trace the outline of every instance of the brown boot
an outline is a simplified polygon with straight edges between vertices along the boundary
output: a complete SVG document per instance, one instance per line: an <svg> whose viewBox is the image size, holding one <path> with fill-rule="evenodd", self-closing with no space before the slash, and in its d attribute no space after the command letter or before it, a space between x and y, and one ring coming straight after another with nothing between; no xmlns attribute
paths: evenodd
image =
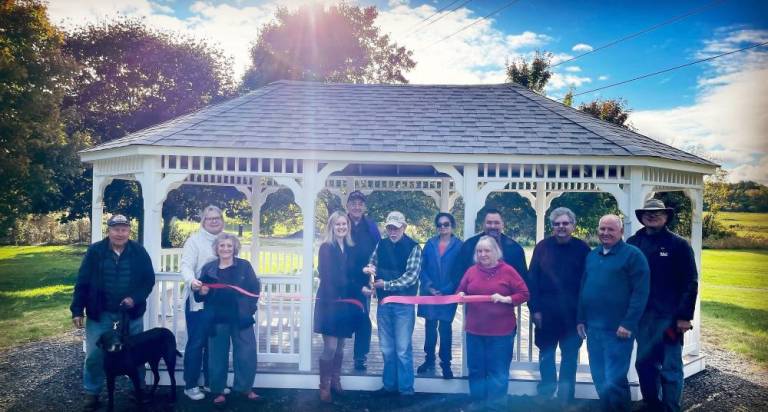
<svg viewBox="0 0 768 412"><path fill-rule="evenodd" d="M341 375L341 370L343 358L343 351L337 350L335 355L332 360L331 379L330 383L332 392L339 395L343 394L343 390L340 379Z"/></svg>
<svg viewBox="0 0 768 412"><path fill-rule="evenodd" d="M332 402L331 392L330 388L331 382L332 360L327 360L319 359L320 379L319 388L321 401L328 403Z"/></svg>

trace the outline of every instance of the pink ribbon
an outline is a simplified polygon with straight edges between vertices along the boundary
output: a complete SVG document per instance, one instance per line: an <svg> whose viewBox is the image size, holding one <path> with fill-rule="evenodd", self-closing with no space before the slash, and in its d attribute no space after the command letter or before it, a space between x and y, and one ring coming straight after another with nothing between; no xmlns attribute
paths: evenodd
<svg viewBox="0 0 768 412"><path fill-rule="evenodd" d="M412 304L429 305L439 305L459 303L481 303L492 302L491 295L465 295L463 296L456 294L454 295L428 296L389 296L381 300L380 303L382 305L390 303Z"/></svg>
<svg viewBox="0 0 768 412"><path fill-rule="evenodd" d="M205 284L204 285L211 289L225 289L227 288L232 289L245 296L254 298L258 298L261 296L259 294L255 294L246 290L235 285L217 283ZM336 302L352 304L360 308L360 310L365 310L361 302L355 299L345 298L347 299L337 299L333 301ZM300 300L303 298L298 295L286 295L272 294L268 296L272 298L292 300Z"/></svg>

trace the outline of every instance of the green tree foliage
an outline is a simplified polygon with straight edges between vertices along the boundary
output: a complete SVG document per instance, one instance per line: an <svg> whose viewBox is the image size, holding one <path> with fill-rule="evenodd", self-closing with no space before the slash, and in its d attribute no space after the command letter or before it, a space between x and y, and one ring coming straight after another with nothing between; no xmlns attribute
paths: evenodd
<svg viewBox="0 0 768 412"><path fill-rule="evenodd" d="M508 64L506 68L507 82L518 84L540 94L544 94L544 89L552 74L550 70L552 53L537 51L530 63L526 58L521 57Z"/></svg>
<svg viewBox="0 0 768 412"><path fill-rule="evenodd" d="M763 213L768 212L768 188L764 185L751 181L743 181L736 183L726 183L722 182L718 184L705 185L705 208L710 209L709 203L713 200L711 196L707 196L707 191L714 190L722 190L719 208L723 211Z"/></svg>
<svg viewBox="0 0 768 412"><path fill-rule="evenodd" d="M578 109L595 117L615 124L626 129L633 130L631 123L627 123L628 117L631 111L628 107L626 100L620 99L597 99L591 102L579 105Z"/></svg>
<svg viewBox="0 0 768 412"><path fill-rule="evenodd" d="M547 234L552 233L551 225L549 221L549 213L557 207L567 207L573 211L577 219L577 223L575 235L583 239L594 240L597 233L599 218L606 214L621 214L616 201L613 196L607 193L574 193L565 193L553 200L547 213L545 223Z"/></svg>
<svg viewBox="0 0 768 412"><path fill-rule="evenodd" d="M512 237L522 244L529 245L535 241L536 219L535 211L531 206L528 200L524 198L517 193L501 192L496 192L489 195L484 206L478 213L476 219L476 232L483 231L483 221L488 208L493 208L500 211L505 224L505 228L504 232Z"/></svg>
<svg viewBox="0 0 768 412"><path fill-rule="evenodd" d="M408 223L407 233L418 241L425 241L430 237L435 236L435 231L433 222L434 216L438 213L438 209L433 199L421 192L400 192L374 191L367 198L368 216L380 225L384 222L388 213L395 210L402 212L405 216Z"/></svg>
<svg viewBox="0 0 768 412"><path fill-rule="evenodd" d="M374 83L408 83L405 74L417 64L412 60L412 52L396 44L374 24L379 12L374 6L363 8L342 3L326 7L319 5L304 5L293 11L286 8L279 8L274 22L266 24L261 30L251 49L252 66L244 76L243 89L250 90L278 80L311 80L329 82Z"/></svg>
<svg viewBox="0 0 768 412"><path fill-rule="evenodd" d="M73 116L67 127L71 133L88 133L95 144L106 142L220 101L232 95L233 85L229 62L220 50L200 41L172 33L150 29L140 20L120 19L115 21L82 27L68 34L64 48L79 64L76 81L64 101L65 110ZM116 180L105 190L105 205L109 211L119 211L137 219L141 216L142 205L139 199L139 187L133 182ZM80 179L64 189L70 194L69 218L77 218L88 214L90 207L91 171L83 168ZM163 212L198 209L205 205L199 204L193 208L195 190L191 189L187 196L184 188L171 202ZM215 204L223 199L215 197L206 200ZM179 214L179 218L190 218L190 214ZM182 205L172 205L177 199Z"/></svg>
<svg viewBox="0 0 768 412"><path fill-rule="evenodd" d="M82 135L78 134L68 141L62 125L63 115L59 108L67 87L71 82L74 64L61 50L63 35L49 22L44 4L33 0L5 0L0 3L0 93L0 236L5 235L16 219L28 213L43 213L58 210L64 196L60 186L78 175L77 151L84 143Z"/></svg>
<svg viewBox="0 0 768 412"><path fill-rule="evenodd" d="M566 94L563 99L563 104L569 107L573 107L573 89L571 88Z"/></svg>

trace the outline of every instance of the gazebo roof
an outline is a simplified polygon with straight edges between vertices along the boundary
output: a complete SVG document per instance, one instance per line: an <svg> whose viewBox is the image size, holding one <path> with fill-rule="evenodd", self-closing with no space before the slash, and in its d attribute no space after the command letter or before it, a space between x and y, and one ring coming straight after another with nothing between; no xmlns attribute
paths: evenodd
<svg viewBox="0 0 768 412"><path fill-rule="evenodd" d="M409 85L335 84L295 81L278 81L250 93L97 146L84 152L92 152L132 145L211 148L374 152L591 156L644 156L714 166L713 163L640 134L598 119L516 85Z"/></svg>

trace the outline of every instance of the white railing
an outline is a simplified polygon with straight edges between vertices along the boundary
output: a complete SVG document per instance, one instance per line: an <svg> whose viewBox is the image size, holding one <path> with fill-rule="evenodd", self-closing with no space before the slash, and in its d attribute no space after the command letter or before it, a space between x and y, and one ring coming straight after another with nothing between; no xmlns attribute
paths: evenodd
<svg viewBox="0 0 768 412"><path fill-rule="evenodd" d="M250 261L254 267L258 275L294 275L300 273L303 267L303 257L300 246L265 246L259 247L259 253L258 262L252 259L251 252L247 245L239 252L239 257ZM160 271L173 273L180 272L180 268L182 248L169 248L161 250L160 259Z"/></svg>
<svg viewBox="0 0 768 412"><path fill-rule="evenodd" d="M299 278L291 276L261 276L261 294L257 316L256 333L258 358L260 362L287 363L298 363L299 355L299 332L300 318L299 314L301 302L298 298L300 294ZM187 339L187 332L184 314L183 283L179 273L160 272L156 276L156 287L148 303L148 310L145 319L145 327L164 327L170 329L176 336L178 349L183 352Z"/></svg>

